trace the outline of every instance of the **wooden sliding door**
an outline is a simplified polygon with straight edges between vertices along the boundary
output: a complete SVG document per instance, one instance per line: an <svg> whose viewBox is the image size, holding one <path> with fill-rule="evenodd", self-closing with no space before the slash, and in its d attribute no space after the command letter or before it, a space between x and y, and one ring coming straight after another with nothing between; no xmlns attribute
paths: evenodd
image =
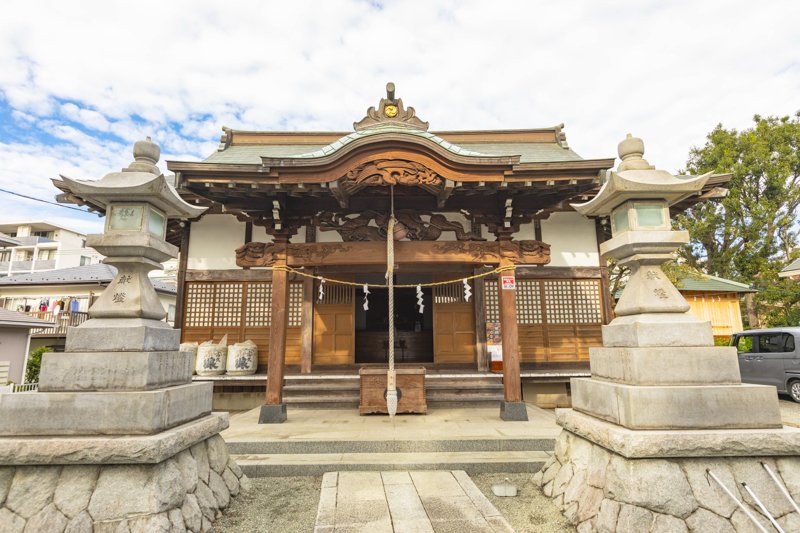
<svg viewBox="0 0 800 533"><path fill-rule="evenodd" d="M314 365L338 365L355 363L355 308L354 287L334 284L325 284L323 300L316 299L314 306L313 352L312 361Z"/></svg>
<svg viewBox="0 0 800 533"><path fill-rule="evenodd" d="M473 303L465 301L463 283L454 283L433 287L433 294L434 362L438 364L459 363L476 363L476 344L475 312Z"/></svg>

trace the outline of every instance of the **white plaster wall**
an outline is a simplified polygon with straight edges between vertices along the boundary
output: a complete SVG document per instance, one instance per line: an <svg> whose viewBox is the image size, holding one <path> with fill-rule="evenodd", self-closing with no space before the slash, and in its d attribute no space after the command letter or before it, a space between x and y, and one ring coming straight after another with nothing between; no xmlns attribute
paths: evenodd
<svg viewBox="0 0 800 533"><path fill-rule="evenodd" d="M333 230L329 231L322 231L317 227L316 238L316 242L325 243L330 243L343 242L342 238L338 232Z"/></svg>
<svg viewBox="0 0 800 533"><path fill-rule="evenodd" d="M557 212L551 214L549 218L541 221L542 233L542 240L551 245L551 261L548 266L559 267L600 267L600 259L597 247L595 224L593 220L587 218L576 212Z"/></svg>
<svg viewBox="0 0 800 533"><path fill-rule="evenodd" d="M187 269L200 270L237 269L235 254L236 249L244 244L245 228L245 223L239 221L232 215L219 214L215 215L207 215L197 222L192 223L190 237L187 265ZM256 238L256 226L253 230L254 240L264 242L260 237Z"/></svg>

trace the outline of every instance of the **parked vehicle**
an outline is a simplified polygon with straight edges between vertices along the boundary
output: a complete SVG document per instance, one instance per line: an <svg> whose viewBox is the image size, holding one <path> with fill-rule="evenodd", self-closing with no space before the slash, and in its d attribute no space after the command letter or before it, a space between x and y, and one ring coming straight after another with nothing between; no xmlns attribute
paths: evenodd
<svg viewBox="0 0 800 533"><path fill-rule="evenodd" d="M779 393L788 393L795 402L800 402L800 327L787 327L744 331L734 335L731 342L737 349L742 382L775 386Z"/></svg>

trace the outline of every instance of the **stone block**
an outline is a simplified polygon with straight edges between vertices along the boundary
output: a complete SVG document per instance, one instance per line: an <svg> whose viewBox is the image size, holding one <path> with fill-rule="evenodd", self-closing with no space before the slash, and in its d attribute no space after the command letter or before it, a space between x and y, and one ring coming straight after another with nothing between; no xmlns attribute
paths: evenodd
<svg viewBox="0 0 800 533"><path fill-rule="evenodd" d="M0 526L1 524L3 533L23 533L25 525L25 519L5 508L0 508Z"/></svg>
<svg viewBox="0 0 800 533"><path fill-rule="evenodd" d="M782 424L775 387L746 384L735 385L691 386L634 386L585 378L572 379L573 409L633 429L700 429L721 428L738 429L781 428Z"/></svg>
<svg viewBox="0 0 800 533"><path fill-rule="evenodd" d="M605 497L649 510L682 518L687 517L699 506L694 496L682 470L676 462L663 459L627 459L617 455L611 457L605 490Z"/></svg>
<svg viewBox="0 0 800 533"><path fill-rule="evenodd" d="M132 515L150 515L164 512L182 505L185 495L181 478L181 473L173 461L166 461L157 465L114 465L103 468L99 475L96 487L89 504L88 510L95 521L113 520Z"/></svg>
<svg viewBox="0 0 800 533"><path fill-rule="evenodd" d="M28 394L10 394L0 395L0 436L69 435L132 435L151 434L168 429L210 413L213 383L208 382L190 384L150 391L124 392L63 392Z"/></svg>
<svg viewBox="0 0 800 533"><path fill-rule="evenodd" d="M607 347L690 347L713 346L714 342L710 322L700 322L688 313L684 314L676 313L653 313L637 315L618 317L613 320L611 324L602 326L603 345Z"/></svg>
<svg viewBox="0 0 800 533"><path fill-rule="evenodd" d="M703 460L687 460L683 462L683 467L694 495L701 506L725 518L729 518L738 506L708 475L706 469L710 470L738 499L742 499L737 489L740 487L736 482L730 469L730 461L701 459Z"/></svg>
<svg viewBox="0 0 800 533"><path fill-rule="evenodd" d="M209 481L208 485L212 492L217 502L217 506L221 509L227 507L230 501L230 492L222 477L212 469L209 475Z"/></svg>
<svg viewBox="0 0 800 533"><path fill-rule="evenodd" d="M203 516L198 503L197 498L194 494L187 494L182 507L181 508L182 515L183 515L186 528L194 532L201 530Z"/></svg>
<svg viewBox="0 0 800 533"><path fill-rule="evenodd" d="M669 457L676 458L701 457L743 457L796 456L800 445L800 429L791 427L776 429L744 430L724 430L720 429L698 430L654 430L646 431L632 430L571 409L556 409L557 423L573 438L578 435L624 457L637 458Z"/></svg>
<svg viewBox="0 0 800 533"><path fill-rule="evenodd" d="M278 405L266 404L261 406L258 424L263 424L284 423L287 419L286 403L276 404Z"/></svg>
<svg viewBox="0 0 800 533"><path fill-rule="evenodd" d="M162 321L149 319L127 319L100 318L88 320L79 326L69 328L64 351L71 352L114 351L178 351L180 342L180 330L172 328L168 323Z"/></svg>
<svg viewBox="0 0 800 533"><path fill-rule="evenodd" d="M527 408L526 404L523 402L511 402L501 401L500 406L500 419L507 421L528 421Z"/></svg>
<svg viewBox="0 0 800 533"><path fill-rule="evenodd" d="M188 493L194 492L198 479L198 472L197 463L192 456L189 449L186 449L175 455L174 459L180 471L181 471L184 489Z"/></svg>
<svg viewBox="0 0 800 533"><path fill-rule="evenodd" d="M40 511L51 502L59 479L60 468L41 466L16 467L15 475L5 503L6 508L27 520Z"/></svg>
<svg viewBox="0 0 800 533"><path fill-rule="evenodd" d="M620 510L617 521L617 531L624 532L649 532L653 522L654 516L652 512L637 506L622 504Z"/></svg>
<svg viewBox="0 0 800 533"><path fill-rule="evenodd" d="M684 521L678 518L669 515L661 514L656 514L650 533L688 533L688 529Z"/></svg>
<svg viewBox="0 0 800 533"><path fill-rule="evenodd" d="M598 533L615 533L617 530L616 526L621 505L616 501L609 499L605 499L601 502L595 525L596 529Z"/></svg>
<svg viewBox="0 0 800 533"><path fill-rule="evenodd" d="M206 442L209 464L212 470L221 475L225 468L226 468L229 456L226 443L221 436L215 435L207 440Z"/></svg>
<svg viewBox="0 0 800 533"><path fill-rule="evenodd" d="M87 511L84 511L79 514L70 520L63 533L93 533L93 522L91 517Z"/></svg>
<svg viewBox="0 0 800 533"><path fill-rule="evenodd" d="M117 436L112 439L100 436L90 437L86 436L36 437L0 438L0 465L117 464L155 464L166 460L196 443L205 450L204 440L227 428L229 424L227 413L212 413L212 414L152 435L130 436ZM13 474L14 468L0 468L0 490L4 473L9 471ZM206 457L206 479L208 466Z"/></svg>
<svg viewBox="0 0 800 533"><path fill-rule="evenodd" d="M2 507L5 501L12 483L15 473L15 469L12 467L0 467L0 507Z"/></svg>
<svg viewBox="0 0 800 533"><path fill-rule="evenodd" d="M136 351L126 352L48 352L44 354L39 383L39 392L104 391L148 390L190 383L192 372L191 364L192 357L190 353L175 351L145 352Z"/></svg>
<svg viewBox="0 0 800 533"><path fill-rule="evenodd" d="M24 531L37 532L63 532L68 523L67 517L59 511L52 502L27 521Z"/></svg>
<svg viewBox="0 0 800 533"><path fill-rule="evenodd" d="M73 518L86 509L92 495L99 472L99 467L94 465L70 465L62 468L58 483L54 495L53 500L57 508L69 518Z"/></svg>
<svg viewBox="0 0 800 533"><path fill-rule="evenodd" d="M736 347L685 347L678 349L671 347L598 347L590 349L590 362L592 378L605 380L632 385L686 385L709 384L741 384Z"/></svg>

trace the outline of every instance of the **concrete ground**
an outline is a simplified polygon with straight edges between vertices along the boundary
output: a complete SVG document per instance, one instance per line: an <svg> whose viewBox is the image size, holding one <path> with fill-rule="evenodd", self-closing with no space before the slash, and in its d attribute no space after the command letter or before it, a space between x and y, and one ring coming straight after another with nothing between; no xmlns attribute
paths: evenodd
<svg viewBox="0 0 800 533"><path fill-rule="evenodd" d="M781 412L781 417L784 424L789 426L800 427L800 403L798 403L788 399L788 396L781 396L780 399L779 404Z"/></svg>
<svg viewBox="0 0 800 533"><path fill-rule="evenodd" d="M499 438L554 439L560 432L553 411L528 405L529 422L505 422L499 418L499 408L448 408L430 409L427 415L398 415L392 419L384 415L371 415L361 416L356 409L289 409L287 421L281 424L258 424L259 409L231 414L231 426L221 434L226 441L245 442L281 441L286 442L331 441L366 441L449 440Z"/></svg>

